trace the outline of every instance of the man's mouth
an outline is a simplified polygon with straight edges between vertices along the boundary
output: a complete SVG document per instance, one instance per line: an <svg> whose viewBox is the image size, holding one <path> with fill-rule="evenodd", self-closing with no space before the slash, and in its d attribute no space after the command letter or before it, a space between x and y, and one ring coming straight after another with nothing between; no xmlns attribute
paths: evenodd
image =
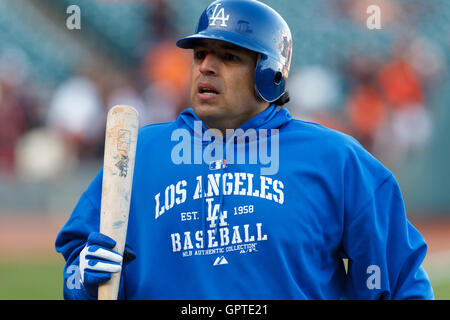
<svg viewBox="0 0 450 320"><path fill-rule="evenodd" d="M198 93L201 93L199 94L210 96L219 94L219 91L212 85L208 83L200 83L198 86Z"/></svg>

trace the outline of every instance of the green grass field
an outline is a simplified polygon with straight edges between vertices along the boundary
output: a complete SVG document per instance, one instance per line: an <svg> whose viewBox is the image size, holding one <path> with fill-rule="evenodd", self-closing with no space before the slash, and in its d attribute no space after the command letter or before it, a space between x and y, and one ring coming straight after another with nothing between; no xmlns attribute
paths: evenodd
<svg viewBox="0 0 450 320"><path fill-rule="evenodd" d="M45 300L49 299L53 300L62 299L62 273L64 262L62 258L55 257L47 260L38 260L34 259L17 261L0 262L0 300ZM440 283L433 282L433 274L430 273L436 299L443 300L450 300L450 277L443 282L441 275L439 278Z"/></svg>
<svg viewBox="0 0 450 320"><path fill-rule="evenodd" d="M0 262L0 299L17 300L53 300L62 299L62 272L64 264L64 259L54 259L46 260L36 260Z"/></svg>
<svg viewBox="0 0 450 320"><path fill-rule="evenodd" d="M449 282L441 284L434 284L433 287L435 292L435 296L437 300L450 300L450 280Z"/></svg>

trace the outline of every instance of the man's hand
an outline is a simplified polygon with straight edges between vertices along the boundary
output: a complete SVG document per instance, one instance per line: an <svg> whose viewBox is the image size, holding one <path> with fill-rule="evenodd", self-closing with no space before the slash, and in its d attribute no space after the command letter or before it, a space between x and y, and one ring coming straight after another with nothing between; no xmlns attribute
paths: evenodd
<svg viewBox="0 0 450 320"><path fill-rule="evenodd" d="M86 245L80 254L80 271L81 281L89 295L93 297L97 297L98 291L98 284L107 281L111 278L111 273L121 272L122 268L122 261L124 266L133 261L136 257L130 246L125 246L124 255L125 259L118 253L112 250L115 247L116 243L113 239L101 233L95 232L90 233L90 234Z"/></svg>

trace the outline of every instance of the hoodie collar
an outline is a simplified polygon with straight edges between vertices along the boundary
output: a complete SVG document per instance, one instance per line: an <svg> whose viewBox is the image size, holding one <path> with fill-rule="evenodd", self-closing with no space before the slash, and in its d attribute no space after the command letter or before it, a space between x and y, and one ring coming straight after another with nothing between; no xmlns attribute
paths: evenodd
<svg viewBox="0 0 450 320"><path fill-rule="evenodd" d="M238 127L244 131L251 128L254 129L258 129L262 128L267 129L274 129L279 128L291 120L293 119L289 112L286 108L279 107L274 104L272 104L266 109L244 123ZM188 126L193 133L194 131L194 125L195 121L201 121L195 113L192 108L188 108L182 112L179 116L177 120L184 122ZM202 122L202 127L203 131L208 130L207 126Z"/></svg>

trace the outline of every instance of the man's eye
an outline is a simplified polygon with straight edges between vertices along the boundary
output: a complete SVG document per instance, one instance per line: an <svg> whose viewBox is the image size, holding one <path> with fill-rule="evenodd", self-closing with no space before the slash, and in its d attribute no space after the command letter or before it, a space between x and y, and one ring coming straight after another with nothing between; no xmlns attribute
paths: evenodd
<svg viewBox="0 0 450 320"><path fill-rule="evenodd" d="M225 59L228 61L239 61L239 57L233 54L228 53L226 54L225 55Z"/></svg>
<svg viewBox="0 0 450 320"><path fill-rule="evenodd" d="M194 58L197 60L202 60L204 59L206 54L205 51L198 51L194 52Z"/></svg>

